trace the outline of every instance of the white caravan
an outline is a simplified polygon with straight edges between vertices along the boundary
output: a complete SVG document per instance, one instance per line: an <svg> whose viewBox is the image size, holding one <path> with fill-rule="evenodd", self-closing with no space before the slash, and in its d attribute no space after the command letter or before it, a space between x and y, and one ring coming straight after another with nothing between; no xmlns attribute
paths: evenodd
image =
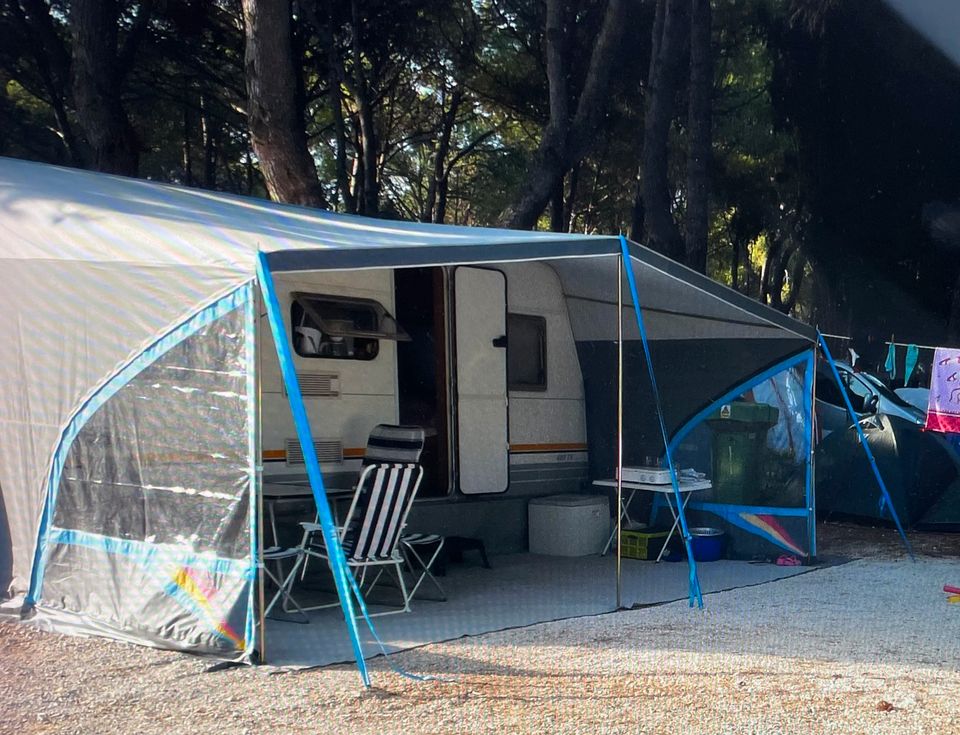
<svg viewBox="0 0 960 735"><path fill-rule="evenodd" d="M588 476L583 380L562 286L556 271L548 263L518 262L492 265L277 273L276 283L322 470L330 489L349 488L358 473L369 431L379 423L415 424L426 428L425 479L412 523L433 530L485 537L498 551L517 550L525 545L525 499L537 494L577 491ZM305 469L265 315L259 345L262 402L262 450L265 484L305 481ZM457 513L448 506L501 494L516 507L475 503Z"/></svg>

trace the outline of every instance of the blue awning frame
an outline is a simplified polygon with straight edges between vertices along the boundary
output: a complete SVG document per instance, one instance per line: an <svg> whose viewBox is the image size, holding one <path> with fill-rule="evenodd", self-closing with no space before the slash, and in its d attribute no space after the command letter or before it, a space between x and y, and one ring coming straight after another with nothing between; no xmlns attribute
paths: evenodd
<svg viewBox="0 0 960 735"><path fill-rule="evenodd" d="M692 539L686 517L682 495L679 488L679 481L672 451L650 351L649 342L644 324L641 305L628 242L621 234L620 239L624 269L627 277L651 384L660 428L664 444L665 452L679 518L681 532L686 551L689 571L689 588L688 595L690 608L696 604L701 610L704 606L697 565L692 550Z"/></svg>
<svg viewBox="0 0 960 735"><path fill-rule="evenodd" d="M312 433L297 375L288 336L270 267L265 254L259 253L257 263L257 275L293 418L318 516L321 531L328 554L333 578L363 686L369 687L371 683L363 653L355 612L352 584L353 580L337 532L312 438ZM358 595L357 600L365 615L363 598Z"/></svg>
<svg viewBox="0 0 960 735"><path fill-rule="evenodd" d="M843 382L823 334L817 329L817 335L818 343L843 398L848 414L851 419L878 485L881 494L880 503L880 510L888 509L911 560L916 561L912 546L907 537L897 512L876 461L860 422L860 418L854 409L846 387Z"/></svg>

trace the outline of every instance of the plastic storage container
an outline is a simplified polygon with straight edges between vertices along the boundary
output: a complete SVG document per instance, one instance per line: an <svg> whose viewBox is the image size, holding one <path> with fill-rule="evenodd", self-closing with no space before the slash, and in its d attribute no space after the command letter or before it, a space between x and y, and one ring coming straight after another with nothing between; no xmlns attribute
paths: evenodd
<svg viewBox="0 0 960 735"><path fill-rule="evenodd" d="M724 532L716 528L702 527L689 528L691 537L691 549L695 560L699 562L707 562L719 560L723 555L725 536Z"/></svg>
<svg viewBox="0 0 960 735"><path fill-rule="evenodd" d="M755 500L761 484L761 461L765 447L767 431L777 422L779 413L776 408L763 404L735 401L723 406L706 421L713 431L712 459L713 467L712 480L716 502L746 505Z"/></svg>
<svg viewBox="0 0 960 735"><path fill-rule="evenodd" d="M622 529L621 534L621 557L640 560L652 560L657 558L669 533L669 530L646 529L640 530Z"/></svg>
<svg viewBox="0 0 960 735"><path fill-rule="evenodd" d="M529 537L529 549L531 553L544 555L578 557L602 553L610 534L610 515L608 498L601 495L556 495L531 500L528 505Z"/></svg>

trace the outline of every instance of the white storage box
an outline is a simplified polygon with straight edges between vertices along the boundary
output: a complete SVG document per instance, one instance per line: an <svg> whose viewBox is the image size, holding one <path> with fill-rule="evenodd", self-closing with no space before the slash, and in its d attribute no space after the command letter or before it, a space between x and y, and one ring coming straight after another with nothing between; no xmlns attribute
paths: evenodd
<svg viewBox="0 0 960 735"><path fill-rule="evenodd" d="M622 468L623 474L623 481L636 483L661 485L668 485L672 483L669 469L654 467L631 467L625 466Z"/></svg>
<svg viewBox="0 0 960 735"><path fill-rule="evenodd" d="M529 537L529 549L531 553L545 555L578 557L602 553L610 533L609 501L604 495L556 495L531 500L528 505Z"/></svg>

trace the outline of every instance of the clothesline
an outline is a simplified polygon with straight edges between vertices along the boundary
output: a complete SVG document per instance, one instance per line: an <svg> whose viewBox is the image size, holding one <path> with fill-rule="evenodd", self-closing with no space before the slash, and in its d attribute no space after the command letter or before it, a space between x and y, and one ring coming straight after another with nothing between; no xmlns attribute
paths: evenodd
<svg viewBox="0 0 960 735"><path fill-rule="evenodd" d="M928 349L935 350L939 348L938 346L920 345L912 343L908 343L896 342L885 341L884 344L898 346L908 347L912 345L920 349Z"/></svg>
<svg viewBox="0 0 960 735"><path fill-rule="evenodd" d="M920 349L930 349L934 350L945 346L918 345L920 344L911 343L884 341L884 343L882 344L906 347L910 346L914 346ZM843 335L823 334L824 337L849 341L853 341L851 337Z"/></svg>

